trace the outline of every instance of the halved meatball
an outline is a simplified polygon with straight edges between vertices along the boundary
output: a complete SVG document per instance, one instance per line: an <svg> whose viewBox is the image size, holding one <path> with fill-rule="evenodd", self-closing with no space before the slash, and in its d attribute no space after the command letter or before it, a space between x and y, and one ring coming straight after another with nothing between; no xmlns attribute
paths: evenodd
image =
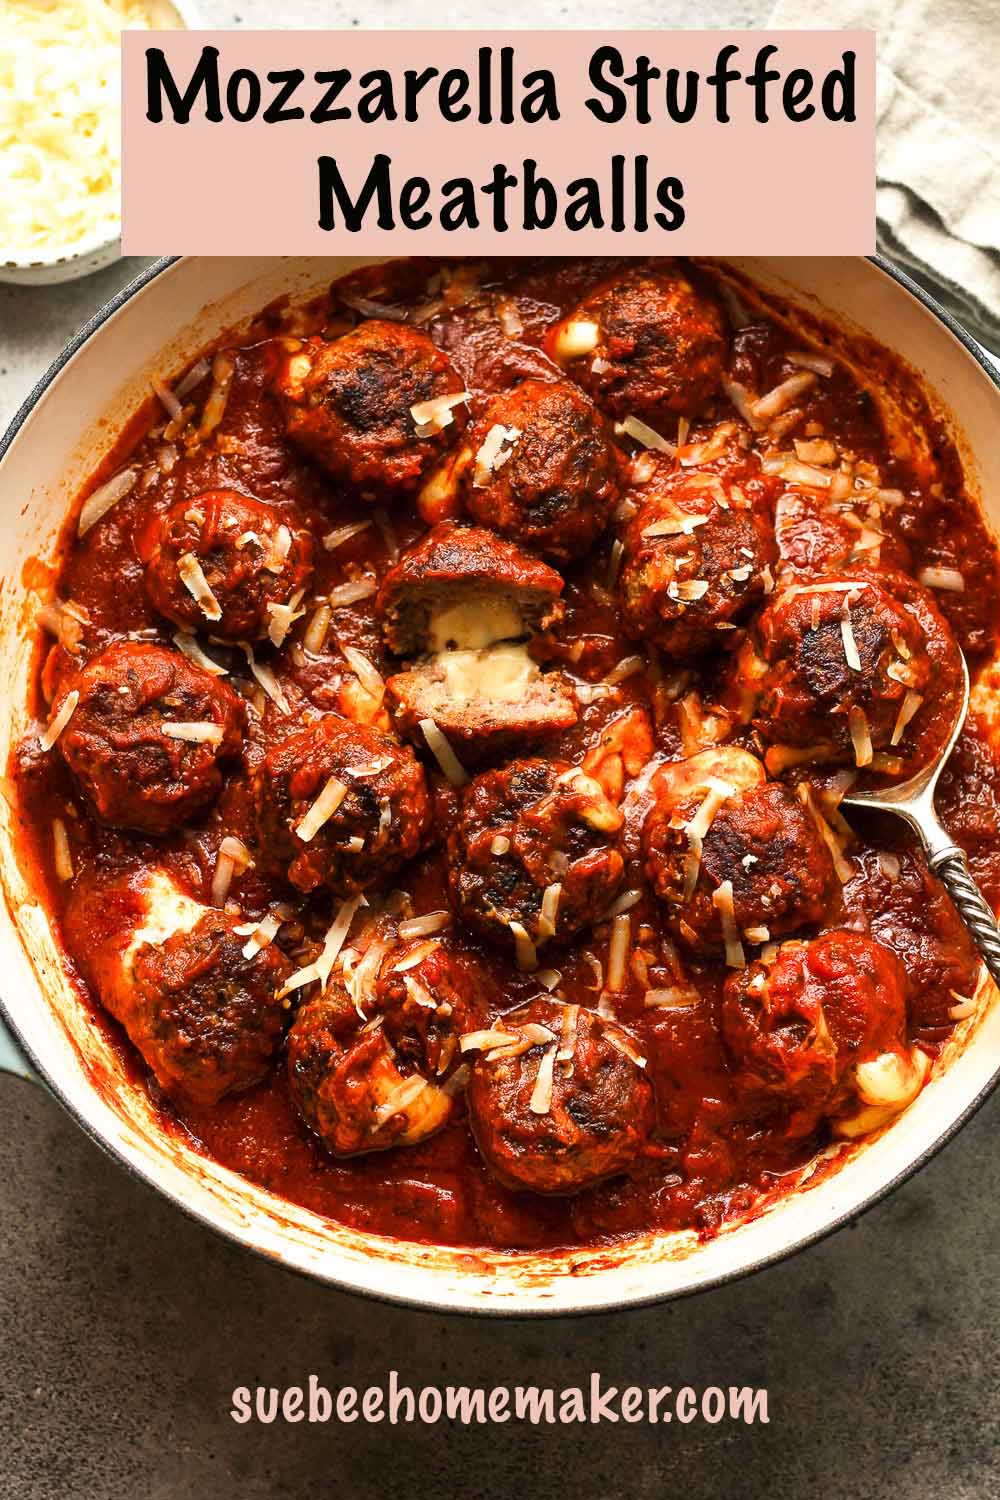
<svg viewBox="0 0 1000 1500"><path fill-rule="evenodd" d="M543 674L523 639L529 632L550 627L562 619L562 579L556 571L489 530L441 522L387 574L377 601L387 645L398 654L423 656L408 670L391 676L386 686L396 728L419 744L424 742L420 725L430 720L470 759L531 736L566 728L577 722L577 708L572 688L560 673Z"/></svg>
<svg viewBox="0 0 1000 1500"><path fill-rule="evenodd" d="M811 757L821 760L850 759L861 767L869 763L873 752L909 746L920 729L920 718L910 727L929 690L942 691L954 680L957 656L950 629L924 590L901 575L862 569L782 589L761 613L752 638L741 651L734 688L751 714L754 726L769 745L767 764L774 767Z"/></svg>
<svg viewBox="0 0 1000 1500"><path fill-rule="evenodd" d="M654 1122L654 1096L637 1045L623 1028L585 1008L541 997L501 1016L484 1038L466 1090L470 1122L481 1155L495 1175L508 1187L549 1194L568 1194L626 1170L642 1149Z"/></svg>
<svg viewBox="0 0 1000 1500"><path fill-rule="evenodd" d="M563 618L561 574L489 529L439 522L385 575L376 602L387 648L397 656L408 657L454 649L479 649L553 626Z"/></svg>
<svg viewBox="0 0 1000 1500"><path fill-rule="evenodd" d="M492 941L515 946L520 959L530 964L531 949L548 941L564 942L601 915L620 887L625 865L616 843L624 818L597 781L569 763L538 758L514 760L502 769L481 773L464 790L460 811L448 843L450 895L461 918Z"/></svg>
<svg viewBox="0 0 1000 1500"><path fill-rule="evenodd" d="M740 939L758 944L821 920L833 876L832 860L813 820L798 798L783 784L767 781L763 766L750 753L721 747L663 767L650 785L655 798L642 830L646 874L663 904L670 929L691 948L719 948L725 940L720 898L732 897L732 919Z"/></svg>
<svg viewBox="0 0 1000 1500"><path fill-rule="evenodd" d="M220 763L239 754L246 718L243 703L228 687L174 650L150 643L119 640L106 648L63 684L51 708L54 720L76 694L76 706L56 745L100 822L153 834L169 832L208 806L221 790L223 779Z"/></svg>
<svg viewBox="0 0 1000 1500"><path fill-rule="evenodd" d="M341 483L355 487L363 498L374 499L412 493L465 426L465 398L449 403L447 398L462 396L463 385L446 355L424 333L405 324L371 320L331 343L312 337L284 360L275 382L289 437Z"/></svg>
<svg viewBox="0 0 1000 1500"><path fill-rule="evenodd" d="M309 532L288 526L271 507L231 490L211 490L179 503L155 519L137 545L141 560L146 564L145 585L150 598L159 613L189 631L205 629L224 639L251 641L267 635L275 622L274 609L299 602L312 577L313 545Z"/></svg>
<svg viewBox="0 0 1000 1500"><path fill-rule="evenodd" d="M906 1046L907 977L903 966L890 950L861 933L838 928L808 942L786 941L770 964L757 962L728 978L722 1010L723 1037L739 1071L740 1086L765 1106L780 1104L789 1110L791 1135L808 1135L824 1116L856 1117L859 1105L889 1108L889 1115L910 1102L926 1077L926 1060Z"/></svg>
<svg viewBox="0 0 1000 1500"><path fill-rule="evenodd" d="M246 957L247 938L237 931L241 919L194 900L165 870L152 865L131 869L85 870L74 884L65 919L67 945L105 1007L121 1024L166 1093L181 1103L210 1108L227 1093L244 1090L264 1079L285 1032L289 1014L278 994L293 967L274 943Z"/></svg>
<svg viewBox="0 0 1000 1500"><path fill-rule="evenodd" d="M477 521L561 564L585 554L606 526L619 494L619 457L605 421L588 397L569 382L531 379L494 396L469 431L466 442L469 461L464 468L464 502L467 512Z"/></svg>
<svg viewBox="0 0 1000 1500"><path fill-rule="evenodd" d="M650 459L651 477L633 493L640 506L624 532L619 587L623 625L633 639L650 641L678 662L727 645L734 627L751 613L773 583L772 568L778 557L772 515L777 483L761 473L755 459L726 460L718 472L676 469L662 459Z"/></svg>
<svg viewBox="0 0 1000 1500"><path fill-rule="evenodd" d="M639 265L617 274L593 290L549 335L546 347L559 364L591 394L601 408L620 419L633 415L655 427L667 424L671 416L694 416L718 388L727 357L726 327L722 309L713 297L697 287L679 263L654 268Z"/></svg>
<svg viewBox="0 0 1000 1500"><path fill-rule="evenodd" d="M450 939L399 940L396 922L382 918L359 939L360 955L348 971L300 1009L288 1041L289 1073L293 1099L304 1119L334 1155L347 1156L417 1143L441 1127L452 1114L454 1090L447 1084L461 1060L460 1035L483 1026L493 985L477 961Z"/></svg>
<svg viewBox="0 0 1000 1500"><path fill-rule="evenodd" d="M262 855L271 870L305 893L324 887L340 895L358 892L390 876L421 849L430 826L430 806L423 770L410 750L373 730L332 714L290 736L267 753L253 774L253 791Z"/></svg>

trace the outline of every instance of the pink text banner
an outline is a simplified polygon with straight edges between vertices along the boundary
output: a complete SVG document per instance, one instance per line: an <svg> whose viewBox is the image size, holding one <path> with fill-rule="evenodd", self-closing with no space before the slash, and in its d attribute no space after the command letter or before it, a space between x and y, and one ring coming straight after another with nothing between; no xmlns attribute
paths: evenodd
<svg viewBox="0 0 1000 1500"><path fill-rule="evenodd" d="M353 251L436 255L491 250L502 253L864 254L874 250L874 32L250 32L124 33L123 247L126 254L337 254Z"/></svg>

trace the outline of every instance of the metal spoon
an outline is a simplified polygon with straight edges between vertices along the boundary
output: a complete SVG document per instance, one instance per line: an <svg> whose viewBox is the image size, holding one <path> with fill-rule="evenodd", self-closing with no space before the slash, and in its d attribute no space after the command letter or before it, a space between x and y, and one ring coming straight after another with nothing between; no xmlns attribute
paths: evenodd
<svg viewBox="0 0 1000 1500"><path fill-rule="evenodd" d="M934 803L939 776L953 750L968 714L970 695L969 675L964 656L960 651L963 690L954 722L948 737L936 759L910 779L893 787L873 792L860 792L843 797L842 805L891 813L903 818L917 834L927 856L930 869L943 883L994 981L1000 986L1000 925L970 874L965 854L952 840L938 818Z"/></svg>

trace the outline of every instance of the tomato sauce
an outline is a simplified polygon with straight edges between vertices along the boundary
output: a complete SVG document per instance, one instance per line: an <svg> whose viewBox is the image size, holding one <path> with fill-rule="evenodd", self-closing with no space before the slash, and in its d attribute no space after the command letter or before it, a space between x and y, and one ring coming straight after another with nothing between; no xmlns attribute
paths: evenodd
<svg viewBox="0 0 1000 1500"><path fill-rule="evenodd" d="M614 1008L641 1048L657 1095L658 1127L654 1141L631 1173L567 1198L515 1193L499 1185L481 1161L461 1109L444 1131L413 1147L336 1161L304 1127L291 1103L282 1057L267 1082L203 1110L177 1109L149 1082L167 1128L185 1130L204 1152L287 1199L357 1228L431 1243L531 1248L591 1242L653 1230L692 1228L704 1234L783 1189L829 1137L789 1139L781 1117L743 1118L718 1020L725 968L719 957L687 966L699 1002L683 1008L643 1009L643 992L657 976L633 971ZM360 273L307 308L274 305L224 347L235 355L235 375L216 437L190 453L166 434L166 413L152 400L83 494L126 462L140 473L137 485L80 542L66 529L55 594L74 605L80 628L60 645L40 631L35 710L42 723L56 686L80 661L129 632L169 644L172 632L148 602L133 539L174 502L217 487L243 491L310 526L317 550L316 597L367 572L382 578L393 558L426 530L414 507L402 504L334 550L324 550L323 536L372 512L289 446L269 385L283 340L318 330L335 337L375 304L397 317L416 314L457 368L472 397L532 376L552 379L556 369L541 347L546 333L615 261L474 262L446 268L421 261ZM836 369L805 398L806 419L879 471L880 485L901 497L881 518L887 546L898 547L912 576L929 567L960 570L965 589L934 594L974 672L993 656L1000 619L1000 570L995 546L964 483L959 454L910 376L887 351L812 323L808 335L833 353ZM853 814L852 875L831 900L825 923L866 931L895 951L911 978L910 1036L933 1055L950 1034L955 997L974 992L978 959L951 906L902 824ZM255 834L246 773L235 766L217 803L201 822L155 842L101 827L90 818L59 755L40 753L36 739L25 741L11 764L20 799L20 858L58 928L68 889L53 865L52 818L64 819L75 869L140 855L161 860L200 899L207 900L221 839L234 834L253 848ZM582 706L578 725L546 744L544 753L577 762L630 703L649 706L660 761L688 750L683 703L717 704L727 667L717 659L676 674L643 670L626 677L615 694ZM988 726L972 716L942 783L939 809L992 903L1000 901L1000 770ZM610 530L587 558L565 569L567 616L550 649L581 681L596 683L638 648L623 634L608 580L614 536ZM387 664L371 597L338 611L323 650L309 654L293 639L281 652L262 650L294 714L303 705L339 712L345 646L356 646L382 670ZM733 333L732 375L759 392L777 384L782 357L804 341L776 307L739 288L748 317ZM595 1006L608 959L609 925L605 923L546 961L560 968L560 993L571 1002ZM627 885L642 893L631 914L633 941L655 949L662 919L642 873L638 842L643 806L641 787L625 792ZM418 913L448 906L444 851L438 843L398 876ZM289 895L252 868L235 878L229 894L250 920ZM538 992L532 977L468 940L502 984L504 1010ZM246 694L260 697L237 650L201 640ZM330 900L317 898L296 910L300 936L321 933L330 920ZM120 1049L123 1067L146 1074L123 1034L94 1001L95 1011ZM690 428L693 442L733 412L723 394ZM275 707L265 701L250 739L266 740ZM852 358L871 378L864 386L851 371ZM809 545L809 516L797 535Z"/></svg>

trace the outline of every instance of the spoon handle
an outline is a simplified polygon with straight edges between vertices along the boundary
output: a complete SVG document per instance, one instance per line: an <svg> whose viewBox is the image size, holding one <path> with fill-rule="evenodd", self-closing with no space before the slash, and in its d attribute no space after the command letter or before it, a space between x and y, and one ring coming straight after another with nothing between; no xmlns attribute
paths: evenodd
<svg viewBox="0 0 1000 1500"><path fill-rule="evenodd" d="M941 880L958 911L994 981L1000 986L1000 928L994 915L971 875L964 852L954 844L930 854L929 861L930 869Z"/></svg>

